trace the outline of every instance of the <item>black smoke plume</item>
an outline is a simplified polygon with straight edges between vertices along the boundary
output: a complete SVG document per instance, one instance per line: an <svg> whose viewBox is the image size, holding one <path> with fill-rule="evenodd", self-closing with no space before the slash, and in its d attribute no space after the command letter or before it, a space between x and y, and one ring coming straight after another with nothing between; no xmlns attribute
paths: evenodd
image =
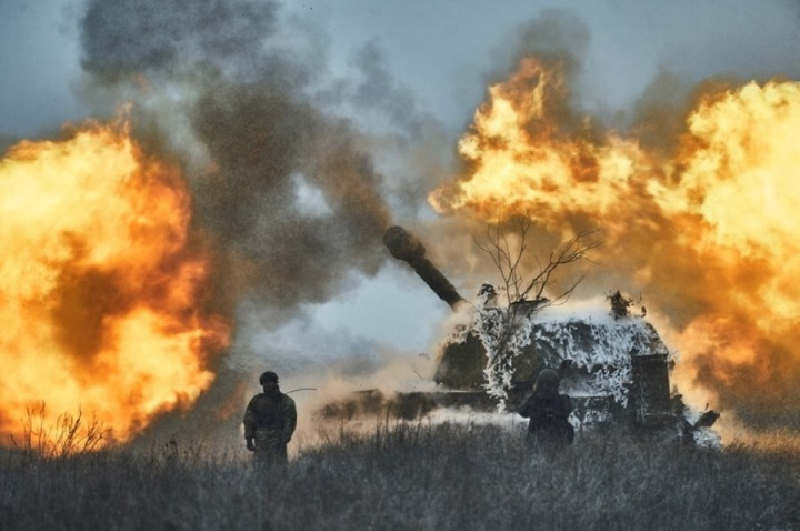
<svg viewBox="0 0 800 531"><path fill-rule="evenodd" d="M82 65L99 87L128 96L140 95L144 114L153 109L145 102L160 90L188 94L172 101L208 160L211 171L191 173L196 226L213 237L222 251L222 292L260 297L267 305L284 310L286 317L303 302L322 302L335 295L345 273L354 270L374 275L382 261L380 238L388 226L389 213L379 193L380 179L368 154L358 148L359 136L346 120L334 118L316 106L309 87L318 67L314 53L304 57L281 47L280 9L276 3L250 0L180 2L176 0L140 0L129 2L92 0L81 24ZM148 117L159 125L166 144L174 145L168 125L158 121L163 102ZM303 189L322 198L309 209L302 204ZM139 85L146 87L138 94L132 89Z"/></svg>
<svg viewBox="0 0 800 531"><path fill-rule="evenodd" d="M352 123L321 108L314 89L324 75L323 37L312 35L299 47L291 26L276 2L255 0L131 0L90 0L81 22L82 67L89 76L91 95L104 94L104 104L133 101L134 130L149 146L182 160L193 192L193 222L197 233L212 240L216 253L216 279L209 305L228 313L235 321L245 300L248 308L265 316L255 320L267 328L276 329L300 312L304 303L326 302L344 288L353 272L374 275L387 257L380 240L389 225L389 211L380 194L381 178ZM201 417L229 398L242 375L218 362L216 384L192 412ZM363 90L360 97L373 107L379 107L374 91ZM253 331L235 328L234 342Z"/></svg>

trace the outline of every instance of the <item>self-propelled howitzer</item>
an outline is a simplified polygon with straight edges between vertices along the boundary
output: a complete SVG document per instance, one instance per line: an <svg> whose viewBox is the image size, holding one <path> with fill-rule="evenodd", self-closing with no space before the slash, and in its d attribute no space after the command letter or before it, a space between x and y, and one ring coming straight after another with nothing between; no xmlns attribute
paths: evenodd
<svg viewBox="0 0 800 531"><path fill-rule="evenodd" d="M610 311L605 319L575 317L555 319L537 311L537 301L519 301L508 308L498 307L483 291L480 303L470 306L451 283L426 257L425 248L417 238L401 227L394 226L385 233L383 241L393 257L408 264L442 301L448 304L452 310L472 313L471 325L460 325L443 344L437 358L433 381L438 384L436 392L412 392L386 397L376 391L364 391L350 401L328 407L329 416L344 417L387 410L397 417L414 418L443 407L490 411L497 408L499 400L490 396L486 389L487 347L493 348L484 331L495 326L506 326L510 315L530 321L520 323L526 335L512 361L513 370L504 403L507 410L513 411L530 391L539 371L546 368L557 370L561 377L561 391L570 394L574 408L572 422L580 428L614 426L633 429L637 432L693 440L699 430L707 428L719 415L710 410L691 423L692 415L670 383L672 356L656 330L643 316L619 316Z"/></svg>

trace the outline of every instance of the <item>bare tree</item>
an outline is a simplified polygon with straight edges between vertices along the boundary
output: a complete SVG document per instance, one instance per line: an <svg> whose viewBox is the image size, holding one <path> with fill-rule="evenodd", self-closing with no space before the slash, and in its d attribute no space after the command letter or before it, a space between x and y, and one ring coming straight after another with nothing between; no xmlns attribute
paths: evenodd
<svg viewBox="0 0 800 531"><path fill-rule="evenodd" d="M582 231L550 253L546 263L537 254L533 257L535 264L531 271L526 270L523 263L531 224L529 217L517 216L515 220L519 246L513 246L508 232L499 223L487 226L487 243L475 240L476 246L490 257L501 276L502 286L506 291L509 305L522 301L531 301L541 302L540 310L547 306L565 302L583 279L582 275L565 289L546 299L544 295L546 289L555 286L553 275L557 269L565 265L585 260L589 262L588 253L600 245L600 241L593 239L598 231Z"/></svg>
<svg viewBox="0 0 800 531"><path fill-rule="evenodd" d="M485 372L487 390L504 403L513 373L513 359L530 341L534 315L550 306L566 302L582 280L582 276L560 289L554 290L558 283L555 276L556 271L564 266L586 260L590 262L589 253L602 243L594 238L598 231L582 231L550 252L546 260L537 255L526 261L531 225L529 216L515 216L513 232L499 223L488 226L486 242L475 240L476 246L489 256L500 274L501 282L500 289L506 292L507 304L491 308L479 308L479 330L482 341L487 352L488 362Z"/></svg>

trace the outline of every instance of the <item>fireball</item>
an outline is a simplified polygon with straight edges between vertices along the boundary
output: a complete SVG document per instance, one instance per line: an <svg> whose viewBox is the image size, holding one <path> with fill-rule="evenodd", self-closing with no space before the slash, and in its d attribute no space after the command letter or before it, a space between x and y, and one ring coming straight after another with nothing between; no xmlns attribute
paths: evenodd
<svg viewBox="0 0 800 531"><path fill-rule="evenodd" d="M156 414L191 404L211 383L214 377L209 364L229 344L229 325L224 317L202 309L211 272L208 253L190 229L190 195L177 165L147 155L131 136L127 122L105 125L89 123L70 131L64 141L23 141L11 148L0 162L0 318L4 325L0 337L0 358L5 372L0 392L0 433L17 435L43 403L52 415L92 416L112 431L114 440L125 441L149 423Z"/></svg>
<svg viewBox="0 0 800 531"><path fill-rule="evenodd" d="M559 64L526 58L508 80L493 86L458 145L464 170L450 182L429 194L429 203L441 213L474 217L488 223L501 222L513 215L526 214L544 230L567 235L589 228L603 231L605 255L598 257L598 269L592 273L601 290L617 289L603 279L630 278L627 290L643 292L649 309L656 309L669 326L666 334L685 362L679 378L689 389L699 383L715 392L716 398L751 420L771 407L786 408L786 404L766 404L754 395L786 393L800 385L800 311L800 238L800 188L795 171L800 165L800 82L778 81L701 89L677 136L645 144L677 148L645 147L636 135L600 129L588 115L579 120L566 111L570 94Z"/></svg>

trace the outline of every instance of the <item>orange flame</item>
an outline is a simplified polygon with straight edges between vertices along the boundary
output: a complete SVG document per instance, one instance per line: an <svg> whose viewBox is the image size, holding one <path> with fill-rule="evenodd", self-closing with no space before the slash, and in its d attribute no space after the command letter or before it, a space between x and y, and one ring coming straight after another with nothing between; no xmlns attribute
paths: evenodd
<svg viewBox="0 0 800 531"><path fill-rule="evenodd" d="M486 219L494 219L500 213L535 211L537 220L545 222L564 212L594 210L607 211L617 203L621 192L631 193L634 164L644 165L643 155L635 143L609 135L605 145L597 145L580 133L589 131L566 131L559 121L559 112L568 96L559 70L534 59L527 59L509 81L490 88L490 102L477 110L471 130L459 141L459 152L470 169L465 179L435 191L430 195L430 204L440 212L468 208Z"/></svg>
<svg viewBox="0 0 800 531"><path fill-rule="evenodd" d="M30 408L42 403L53 413L90 413L112 430L115 440L126 441L158 413L190 404L215 378L209 367L210 356L228 347L230 330L225 318L199 310L209 273L208 257L189 240L190 196L177 166L148 157L130 137L127 123L104 125L91 123L72 131L66 141L23 141L12 148L0 162L0 319L4 324L0 339L0 357L5 373L0 391L0 432L15 434Z"/></svg>
<svg viewBox="0 0 800 531"><path fill-rule="evenodd" d="M791 347L800 341L800 239L796 236L800 218L800 190L795 173L800 164L800 146L795 139L800 127L800 83L790 81L752 82L738 88L714 88L699 96L678 138L662 138L661 145L678 146L672 150L643 147L638 139L610 131L594 131L590 121L566 121L560 114L569 96L559 66L528 58L509 80L489 88L489 100L477 110L472 126L458 145L466 169L459 178L432 192L428 201L440 212L463 212L488 222L503 221L507 215L526 213L549 231L568 233L589 227L603 230L605 254L596 277L612 278L611 269L629 274L633 288L644 291L649 307L661 311L677 328L672 336L685 362L714 368L714 390L729 397L753 393L741 367L751 367L752 382L787 387L786 367L800 369L800 351ZM686 380L703 377L697 369Z"/></svg>

